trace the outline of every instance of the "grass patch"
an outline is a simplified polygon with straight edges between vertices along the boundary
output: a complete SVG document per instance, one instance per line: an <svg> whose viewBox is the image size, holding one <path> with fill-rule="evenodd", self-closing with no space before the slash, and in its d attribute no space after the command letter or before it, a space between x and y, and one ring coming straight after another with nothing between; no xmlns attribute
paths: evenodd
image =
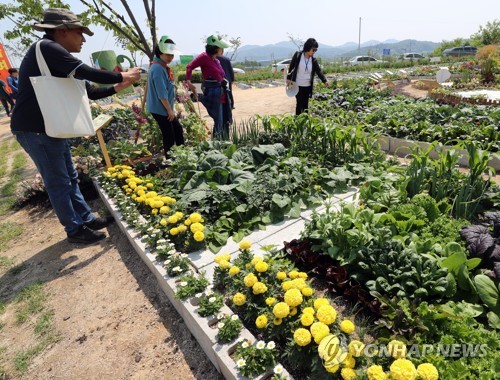
<svg viewBox="0 0 500 380"><path fill-rule="evenodd" d="M14 259L9 257L4 256L0 256L0 268L11 268L14 264ZM1 248L0 250L1 252Z"/></svg>
<svg viewBox="0 0 500 380"><path fill-rule="evenodd" d="M6 308L6 304L4 302L0 302L0 314L3 314L5 312Z"/></svg>
<svg viewBox="0 0 500 380"><path fill-rule="evenodd" d="M18 236L23 233L23 228L17 224L10 222L0 223L0 252L6 250L8 247L8 242L12 239ZM2 260L0 260L0 266L2 266Z"/></svg>
<svg viewBox="0 0 500 380"><path fill-rule="evenodd" d="M16 315L16 319L17 323L21 324L28 320L29 317L35 314L42 312L44 308L44 304L47 298L47 295L44 291L42 283L35 283L28 286L21 291L21 293L17 296L15 301L18 305Z"/></svg>
<svg viewBox="0 0 500 380"><path fill-rule="evenodd" d="M13 140L13 141L10 147L12 151L14 151L22 149L22 148L18 141L17 140Z"/></svg>
<svg viewBox="0 0 500 380"><path fill-rule="evenodd" d="M12 167L13 170L18 170L23 168L26 166L27 160L26 156L24 153L20 152L15 155L13 160Z"/></svg>
<svg viewBox="0 0 500 380"><path fill-rule="evenodd" d="M6 166L2 165L1 167L0 165L0 178L4 177L7 171Z"/></svg>
<svg viewBox="0 0 500 380"><path fill-rule="evenodd" d="M6 197L0 198L0 216L2 216L6 214L7 212L13 208L16 202L16 197L14 196L10 196Z"/></svg>
<svg viewBox="0 0 500 380"><path fill-rule="evenodd" d="M53 327L52 323L54 315L54 311L50 310L42 313L38 318L35 324L34 329L35 334L39 336L49 336L52 332Z"/></svg>

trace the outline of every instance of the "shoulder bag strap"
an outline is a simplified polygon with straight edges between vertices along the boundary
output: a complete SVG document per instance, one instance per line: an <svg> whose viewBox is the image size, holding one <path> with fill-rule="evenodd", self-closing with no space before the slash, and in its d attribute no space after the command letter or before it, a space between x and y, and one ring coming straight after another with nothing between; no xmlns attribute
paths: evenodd
<svg viewBox="0 0 500 380"><path fill-rule="evenodd" d="M36 45L36 57L38 64L38 66L42 76L52 76L41 51L40 45L41 45L42 40L39 40Z"/></svg>

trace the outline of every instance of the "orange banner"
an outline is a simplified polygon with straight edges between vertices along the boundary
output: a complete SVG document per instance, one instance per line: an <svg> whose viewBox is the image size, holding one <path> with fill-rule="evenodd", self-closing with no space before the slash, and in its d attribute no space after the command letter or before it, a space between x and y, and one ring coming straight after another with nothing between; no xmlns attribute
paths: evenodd
<svg viewBox="0 0 500 380"><path fill-rule="evenodd" d="M11 65L8 58L6 53L2 44L0 44L0 79L1 79L5 82L7 90L11 92L10 88L8 87L7 78L9 76L8 69L11 68Z"/></svg>

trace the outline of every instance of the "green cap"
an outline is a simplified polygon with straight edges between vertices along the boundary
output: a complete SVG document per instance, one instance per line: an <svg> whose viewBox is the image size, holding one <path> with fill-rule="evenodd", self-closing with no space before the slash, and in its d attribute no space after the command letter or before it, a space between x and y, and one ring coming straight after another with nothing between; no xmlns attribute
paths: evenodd
<svg viewBox="0 0 500 380"><path fill-rule="evenodd" d="M207 45L212 45L216 46L220 48L226 48L230 46L231 45L227 42L221 39L217 36L215 35L211 35L211 36L207 38Z"/></svg>
<svg viewBox="0 0 500 380"><path fill-rule="evenodd" d="M160 39L158 45L159 49L163 54L167 54L178 55L183 54L178 50L176 49L176 45L171 42L166 42L169 40L171 41L171 38L167 35L163 35Z"/></svg>

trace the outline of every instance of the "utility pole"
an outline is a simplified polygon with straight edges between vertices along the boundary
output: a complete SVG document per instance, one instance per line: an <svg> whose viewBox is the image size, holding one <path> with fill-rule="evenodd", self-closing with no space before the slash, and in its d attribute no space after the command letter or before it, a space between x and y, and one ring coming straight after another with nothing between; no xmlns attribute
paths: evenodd
<svg viewBox="0 0 500 380"><path fill-rule="evenodd" d="M361 31L361 16L359 19L359 26L358 43L358 55L360 55L360 47Z"/></svg>

